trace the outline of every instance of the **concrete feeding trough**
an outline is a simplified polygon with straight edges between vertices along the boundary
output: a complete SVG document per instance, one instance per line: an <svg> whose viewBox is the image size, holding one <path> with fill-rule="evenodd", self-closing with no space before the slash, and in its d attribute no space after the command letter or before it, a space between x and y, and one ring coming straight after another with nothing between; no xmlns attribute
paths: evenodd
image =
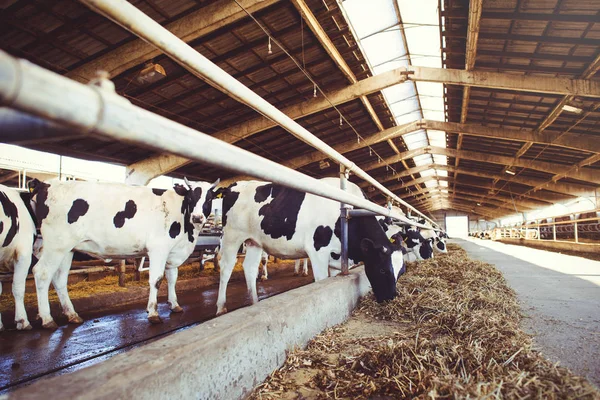
<svg viewBox="0 0 600 400"><path fill-rule="evenodd" d="M165 398L234 399L246 396L275 369L282 365L286 358L286 351L303 346L313 337L326 328L344 322L356 306L360 297L371 289L362 266L351 271L349 275L326 279L264 300L255 305L237 310L192 328L181 331L114 357L106 361L70 374L43 380L0 397L0 399L30 399L59 397L112 398Z"/></svg>

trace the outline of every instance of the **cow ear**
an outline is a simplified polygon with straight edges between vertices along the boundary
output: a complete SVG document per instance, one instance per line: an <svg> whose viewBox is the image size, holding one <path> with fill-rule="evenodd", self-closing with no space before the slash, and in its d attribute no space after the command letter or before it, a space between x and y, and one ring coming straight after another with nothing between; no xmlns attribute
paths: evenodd
<svg viewBox="0 0 600 400"><path fill-rule="evenodd" d="M373 241L367 238L363 238L361 241L360 246L363 253L363 254L367 254L368 253L375 247Z"/></svg>
<svg viewBox="0 0 600 400"><path fill-rule="evenodd" d="M220 182L220 178L219 177L216 181L211 184L210 189L211 189L217 186Z"/></svg>
<svg viewBox="0 0 600 400"><path fill-rule="evenodd" d="M185 186L179 184L175 184L174 187L173 187L176 193L181 196L185 196L188 192L188 189L184 187Z"/></svg>
<svg viewBox="0 0 600 400"><path fill-rule="evenodd" d="M40 187L40 183L41 183L36 177L35 179L28 181L27 184L28 191L33 194L36 194Z"/></svg>

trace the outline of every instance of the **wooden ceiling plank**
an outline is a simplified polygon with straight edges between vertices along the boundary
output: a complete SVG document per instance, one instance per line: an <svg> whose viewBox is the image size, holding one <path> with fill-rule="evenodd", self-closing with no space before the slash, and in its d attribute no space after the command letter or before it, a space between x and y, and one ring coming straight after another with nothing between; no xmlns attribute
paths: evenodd
<svg viewBox="0 0 600 400"><path fill-rule="evenodd" d="M221 0L193 12L185 17L166 25L166 29L184 41L189 42L233 22L247 17L246 13L236 4L228 0ZM116 76L128 69L148 61L162 53L153 46L140 39L136 39L67 73L66 76L81 82L86 83L95 76L97 70L104 70L109 72L110 76ZM275 4L279 0L238 0L242 6L252 13Z"/></svg>

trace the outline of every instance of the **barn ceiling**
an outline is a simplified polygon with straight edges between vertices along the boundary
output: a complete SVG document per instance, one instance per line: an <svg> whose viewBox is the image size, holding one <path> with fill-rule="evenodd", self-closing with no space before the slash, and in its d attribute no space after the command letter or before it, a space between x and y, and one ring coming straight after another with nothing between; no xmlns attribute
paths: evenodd
<svg viewBox="0 0 600 400"><path fill-rule="evenodd" d="M362 12L356 0L339 3L333 0L169 0L142 0L130 2L189 43L194 48L333 147L422 211L453 209L473 212L491 218L527 211L583 195L593 195L600 185L600 103L594 98L528 92L517 86L500 89L408 82L358 94L354 87L397 66L425 65L464 70L507 73L512 77L556 77L597 80L600 67L600 9L596 1L516 0L473 1L445 0L438 5L423 2L431 10L418 14L408 1L379 0L370 7L392 7L389 21L361 25L357 16ZM243 105L199 79L128 32L74 0L0 0L0 49L82 82L92 79L97 69L109 70L118 92L137 105L315 177L336 175L336 164L324 165L315 150ZM146 149L62 131L45 137L11 137L2 141L52 153L126 165L142 162L159 155ZM235 178L230 172L196 163L175 165L171 175L207 180ZM167 76L152 83L140 80L149 61L163 67ZM386 201L382 196L357 180L374 201ZM417 40L430 35L437 30L437 42ZM284 47L269 43L265 30ZM375 50L393 44L387 55ZM311 78L318 86L317 97ZM431 23L436 18L443 26Z"/></svg>

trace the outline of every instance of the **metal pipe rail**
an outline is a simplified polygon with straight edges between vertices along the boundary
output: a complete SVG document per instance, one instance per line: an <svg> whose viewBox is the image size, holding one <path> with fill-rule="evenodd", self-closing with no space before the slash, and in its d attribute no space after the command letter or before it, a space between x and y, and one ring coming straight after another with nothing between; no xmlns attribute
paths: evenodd
<svg viewBox="0 0 600 400"><path fill-rule="evenodd" d="M146 41L160 50L196 76L240 102L254 109L275 122L299 139L307 143L344 167L346 171L351 172L373 185L395 201L407 207L431 222L434 226L438 224L396 195L348 159L311 133L285 114L248 88L151 18L125 0L79 0L90 8Z"/></svg>
<svg viewBox="0 0 600 400"><path fill-rule="evenodd" d="M323 183L318 180L168 119L133 105L129 101L109 90L81 84L35 65L25 60L15 58L0 50L0 104L77 129L85 134L95 133L111 138L175 154L217 167L243 174L250 173L259 178L301 191L369 210L381 215L392 217L422 228L427 228L392 210Z"/></svg>

